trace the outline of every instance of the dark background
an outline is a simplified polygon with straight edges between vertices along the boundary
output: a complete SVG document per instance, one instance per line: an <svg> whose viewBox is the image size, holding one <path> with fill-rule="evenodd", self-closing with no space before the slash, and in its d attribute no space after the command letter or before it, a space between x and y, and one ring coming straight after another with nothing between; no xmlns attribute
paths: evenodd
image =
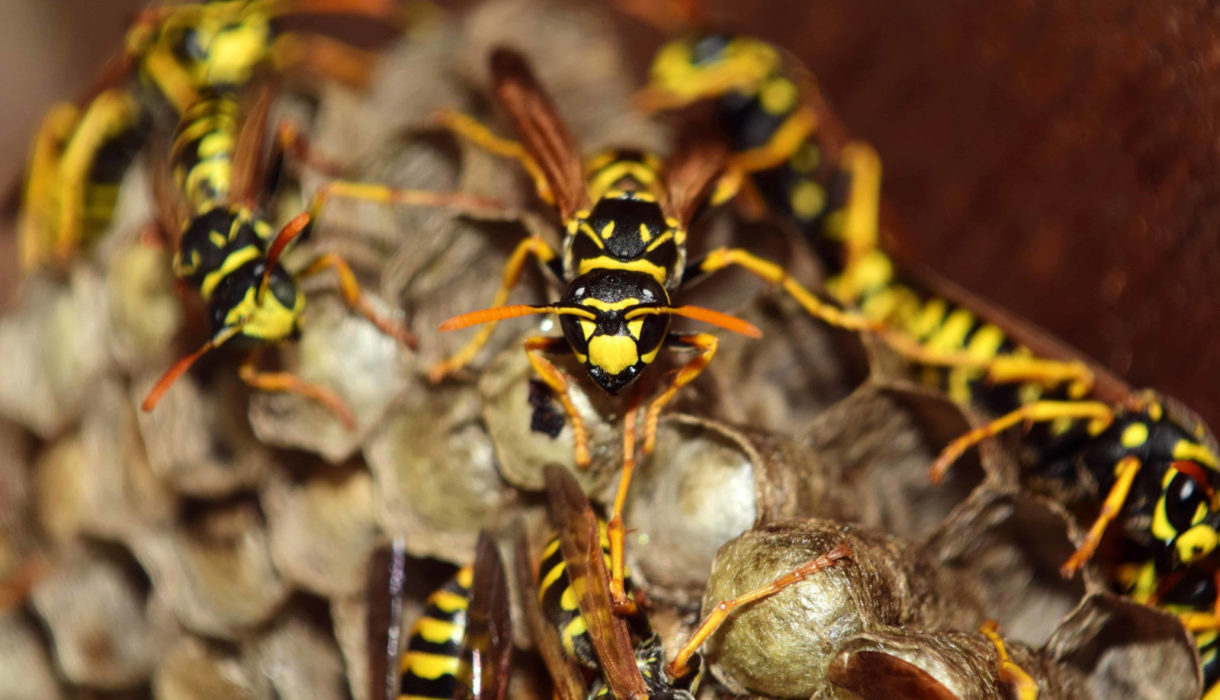
<svg viewBox="0 0 1220 700"><path fill-rule="evenodd" d="M1220 425L1220 399L1211 354L1220 321L1214 278L1220 270L1220 130L1220 7L1201 1L1079 0L1068 2L1021 0L766 0L720 4L716 9L741 31L758 34L792 50L817 74L832 105L853 134L875 143L885 161L885 198L904 225L897 232L901 248L959 284L1055 333L1140 386L1152 386L1186 401L1214 425ZM125 0L25 0L0 2L0 85L5 86L5 127L0 131L1 183L16 178L37 120L52 101L78 94L119 41L126 17L143 3ZM642 66L663 35L627 20L629 45ZM0 274L8 281L15 276L11 235L0 246Z"/></svg>

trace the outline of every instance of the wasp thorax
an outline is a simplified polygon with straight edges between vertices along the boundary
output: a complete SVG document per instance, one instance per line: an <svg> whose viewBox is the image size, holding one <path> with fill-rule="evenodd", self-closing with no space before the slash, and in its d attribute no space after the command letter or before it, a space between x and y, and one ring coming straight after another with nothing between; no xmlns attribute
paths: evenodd
<svg viewBox="0 0 1220 700"><path fill-rule="evenodd" d="M646 274L613 270L598 270L576 277L560 304L592 313L591 317L574 314L561 314L561 323L564 334L580 362L585 365L591 377L608 393L615 394L638 378L640 371L654 360L668 332L670 317L667 313L648 313L647 309L666 308L669 302L668 294L654 278Z"/></svg>

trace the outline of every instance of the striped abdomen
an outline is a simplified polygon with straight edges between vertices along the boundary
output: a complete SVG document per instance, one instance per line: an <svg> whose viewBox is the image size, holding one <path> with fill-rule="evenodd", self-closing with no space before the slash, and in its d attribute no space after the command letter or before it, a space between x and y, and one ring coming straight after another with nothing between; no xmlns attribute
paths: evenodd
<svg viewBox="0 0 1220 700"><path fill-rule="evenodd" d="M199 214L228 201L232 186L232 169L241 121L240 107L236 95L226 92L209 92L203 94L182 114L171 152L171 161L175 183L188 201L192 212Z"/></svg>
<svg viewBox="0 0 1220 700"><path fill-rule="evenodd" d="M400 689L399 700L436 700L452 698L456 689L471 590L473 570L470 565L459 570L455 577L428 597L425 611L413 626L400 665Z"/></svg>

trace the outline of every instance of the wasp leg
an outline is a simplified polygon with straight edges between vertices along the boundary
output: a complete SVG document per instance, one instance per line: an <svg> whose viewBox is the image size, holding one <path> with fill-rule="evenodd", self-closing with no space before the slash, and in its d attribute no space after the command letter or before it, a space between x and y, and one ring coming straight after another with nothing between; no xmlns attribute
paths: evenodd
<svg viewBox="0 0 1220 700"><path fill-rule="evenodd" d="M584 422L570 399L567 382L563 374L550 361L543 357L543 353L556 354L570 352L570 348L565 338L539 336L528 338L523 345L532 367L546 384L555 392L569 417L573 433L574 451L574 462L579 467L587 467L590 461L588 437Z"/></svg>
<svg viewBox="0 0 1220 700"><path fill-rule="evenodd" d="M840 152L840 159L850 178L850 195L843 214L844 218L839 234L847 250L847 267L851 267L862 255L877 249L879 243L879 223L881 180L881 161L875 149L865 142L853 141L845 145Z"/></svg>
<svg viewBox="0 0 1220 700"><path fill-rule="evenodd" d="M239 368L239 375L243 381L252 387L263 391L296 393L317 402L329 410L350 430L354 430L356 426L355 418L345 402L334 392L324 387L309 383L294 374L283 372L263 372L258 370L256 366L262 351L261 347L249 353Z"/></svg>
<svg viewBox="0 0 1220 700"><path fill-rule="evenodd" d="M731 156L731 166L743 172L748 173L771 169L783 164L806 142L817 126L817 116L810 107L801 107L783 122L779 128L765 144L757 147L737 152Z"/></svg>
<svg viewBox="0 0 1220 700"><path fill-rule="evenodd" d="M282 35L275 41L271 52L272 64L279 73L289 70L298 70L310 75L330 79L354 88L363 88L368 84L370 75L377 61L377 54L359 49L332 38L318 35L303 35L290 33Z"/></svg>
<svg viewBox="0 0 1220 700"><path fill-rule="evenodd" d="M314 196L309 208L311 218L317 220L326 204L331 198L346 198L395 205L442 207L477 216L488 216L501 219L507 206L501 201L463 192L427 191L395 188L381 184L338 180L333 180L324 185Z"/></svg>
<svg viewBox="0 0 1220 700"><path fill-rule="evenodd" d="M622 517L626 497L635 468L635 442L638 407L634 402L624 415L623 464L611 516L607 525L607 534L610 545L610 592L615 612L622 616L631 616L637 614L638 608L635 600L625 592L625 574L624 551L625 530Z"/></svg>
<svg viewBox="0 0 1220 700"><path fill-rule="evenodd" d="M645 418L643 454L650 454L655 446L658 422L661 410L673 397L680 388L692 381L707 367L717 350L718 340L714 335L703 333L694 334L671 334L666 340L666 345L692 348L698 351L697 355L679 369L668 387L650 403Z"/></svg>
<svg viewBox="0 0 1220 700"><path fill-rule="evenodd" d="M667 667L670 678L681 679L690 673L689 661L697 652L699 648L737 608L774 594L807 578L813 574L851 556L851 548L845 544L841 544L833 549L813 559L796 569L759 588L729 600L718 603L714 609L703 621Z"/></svg>
<svg viewBox="0 0 1220 700"><path fill-rule="evenodd" d="M1036 700L1038 696L1038 686L1033 677L1020 666L1012 661L1007 651L1005 643L998 633L998 626L995 621L989 620L978 630L993 643L999 658L999 673L1001 680L1015 686L1019 700Z"/></svg>
<svg viewBox="0 0 1220 700"><path fill-rule="evenodd" d="M1119 514L1130 492L1133 483L1142 465L1139 459L1133 455L1122 458L1115 467L1116 481L1103 502L1100 513L1090 528L1083 543L1079 547L1060 568L1060 572L1065 578L1074 575L1093 555L1100 544L1106 528Z"/></svg>
<svg viewBox="0 0 1220 700"><path fill-rule="evenodd" d="M308 277L327 269L334 269L339 279L339 288L342 296L347 305L370 321L384 334L411 348L417 347L417 341L414 335L399 323L384 316L369 303L351 269L341 257L333 252L321 255L300 273L300 277Z"/></svg>
<svg viewBox="0 0 1220 700"><path fill-rule="evenodd" d="M929 473L929 479L934 483L939 483L953 463L969 448L1018 424L1048 422L1063 419L1089 419L1097 422L1097 426L1100 430L1113 419L1113 408L1101 402L1067 401L1039 401L1028 404L960 436L949 443L935 459Z"/></svg>
<svg viewBox="0 0 1220 700"><path fill-rule="evenodd" d="M437 122L459 136L493 154L518 161L533 180L539 198L550 205L555 203L553 194L542 170L535 160L520 143L498 136L485 126L472 117L454 110L442 110L437 113L435 118Z"/></svg>
<svg viewBox="0 0 1220 700"><path fill-rule="evenodd" d="M850 330L884 332L884 325L852 312L844 311L822 302L790 276L777 264L754 255L742 249L732 248L720 248L709 252L704 258L692 266L698 275L706 275L733 266L738 266L771 283L778 284L810 314L830 325Z"/></svg>
<svg viewBox="0 0 1220 700"><path fill-rule="evenodd" d="M512 289L518 282L527 259L532 255L544 263L550 263L556 256L554 250L539 236L535 235L521 241L514 250L505 265L501 284L492 303L491 309L504 306ZM449 358L431 368L429 375L430 380L435 383L466 365L477 353L490 337L498 321L490 321L484 325L470 341ZM569 414L574 415L573 411L569 409ZM555 389L555 384L548 382Z"/></svg>

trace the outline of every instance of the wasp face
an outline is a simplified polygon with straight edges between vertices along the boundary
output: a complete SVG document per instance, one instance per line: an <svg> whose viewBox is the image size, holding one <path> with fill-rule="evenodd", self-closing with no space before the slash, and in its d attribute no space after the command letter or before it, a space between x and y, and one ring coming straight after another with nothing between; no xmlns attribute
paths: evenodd
<svg viewBox="0 0 1220 700"><path fill-rule="evenodd" d="M272 28L266 10L253 3L230 0L210 3L193 13L184 13L180 20L186 24L170 32L172 45L177 55L194 74L201 84L216 87L246 84L256 66L266 59L272 38Z"/></svg>
<svg viewBox="0 0 1220 700"><path fill-rule="evenodd" d="M577 277L570 285L560 305L579 308L594 313L594 320L572 315L560 315L563 332L580 362L584 364L591 377L608 393L615 394L636 380L644 367L653 362L668 332L670 318L669 314L640 312L644 309L669 306L669 298L663 287L650 275L618 270L597 270Z"/></svg>
<svg viewBox="0 0 1220 700"><path fill-rule="evenodd" d="M209 313L214 335L227 328L241 326L240 338L262 342L272 342L292 337L299 332L299 319L304 306L304 297L291 276L277 263L272 269L267 290L259 301L258 292L267 263L266 259L259 258L248 262L223 278L216 288L211 299Z"/></svg>
<svg viewBox="0 0 1220 700"><path fill-rule="evenodd" d="M1220 541L1220 535L1217 531L1220 514L1213 510L1210 494L1190 473L1207 473L1202 466L1190 461L1184 462L1195 466L1184 471L1185 464L1180 460L1168 471L1162 486L1161 503L1157 509L1161 512L1154 515L1153 532L1171 546L1170 556L1178 563L1188 564L1211 553ZM1162 512L1164 520L1165 528L1161 521Z"/></svg>

